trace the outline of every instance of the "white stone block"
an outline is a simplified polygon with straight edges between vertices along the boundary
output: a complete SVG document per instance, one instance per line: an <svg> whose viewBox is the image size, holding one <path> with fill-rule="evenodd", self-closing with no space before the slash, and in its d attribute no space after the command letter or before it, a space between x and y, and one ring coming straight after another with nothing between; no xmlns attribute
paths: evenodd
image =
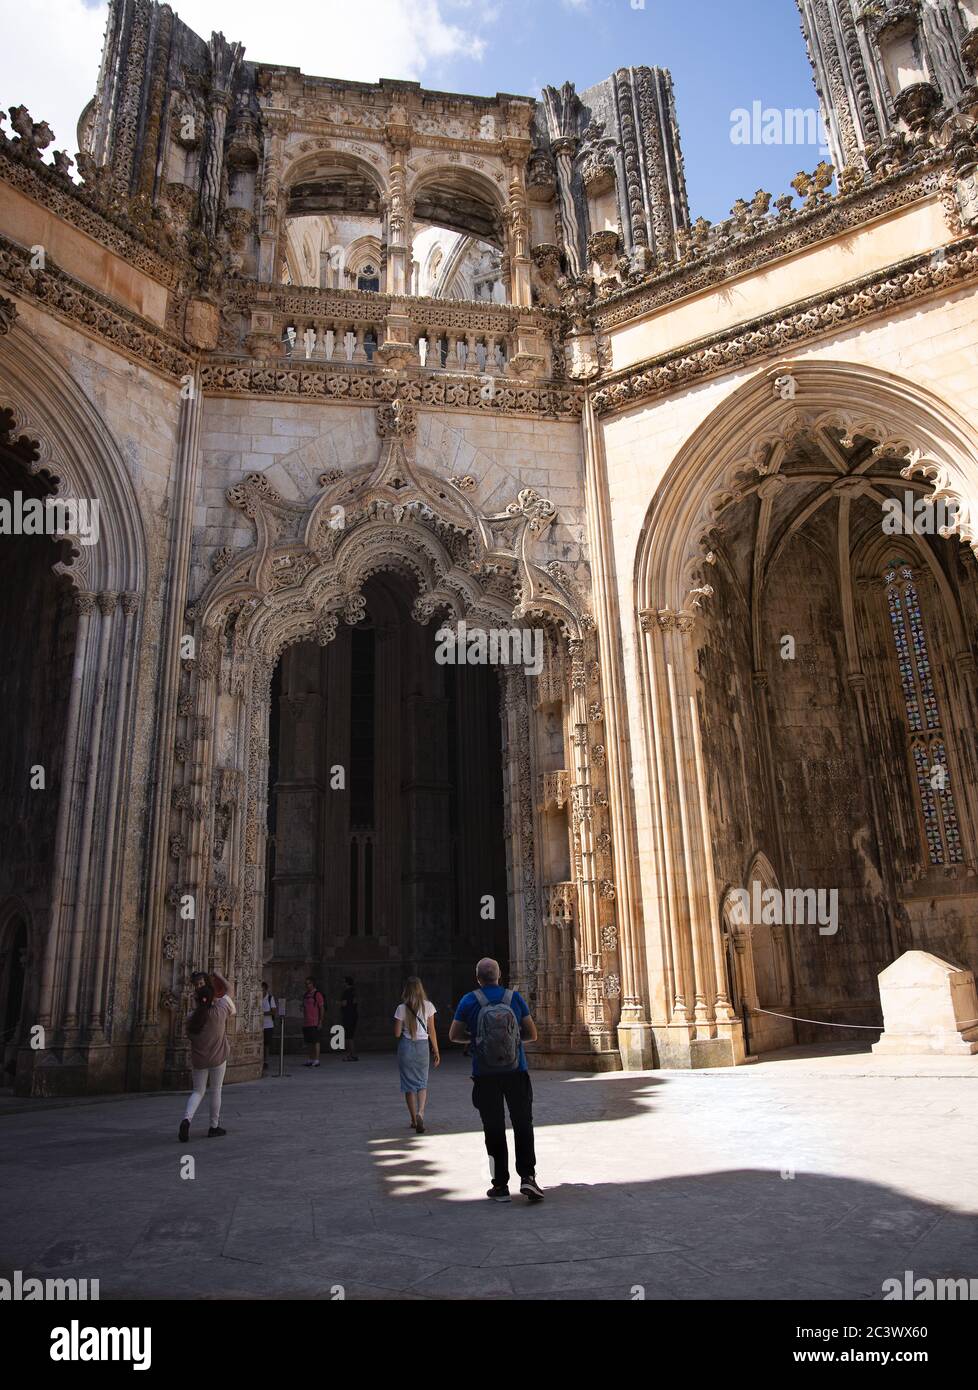
<svg viewBox="0 0 978 1390"><path fill-rule="evenodd" d="M912 950L906 952L878 976L885 1031L873 1048L874 1053L910 1055L920 1054L963 1055L978 1053L978 1000L973 973L924 951Z"/></svg>

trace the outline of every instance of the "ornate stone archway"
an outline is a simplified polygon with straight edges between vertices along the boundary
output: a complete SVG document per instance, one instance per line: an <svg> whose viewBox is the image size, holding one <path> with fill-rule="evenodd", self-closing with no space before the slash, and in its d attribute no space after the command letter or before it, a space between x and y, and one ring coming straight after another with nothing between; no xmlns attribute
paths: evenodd
<svg viewBox="0 0 978 1390"><path fill-rule="evenodd" d="M126 910L125 846L130 824L127 762L123 752L131 740L135 717L148 559L144 519L119 445L94 407L59 363L37 349L32 334L12 317L8 333L0 333L0 445L32 475L44 473L56 498L98 505L98 530L92 545L68 536L71 560L59 559L51 568L69 590L76 617L65 698L60 766L45 769L51 786L60 786L49 886L31 893L33 979L28 983L37 1020L45 1029L46 1047L36 1052L23 1047L18 1058L17 1089L42 1093L70 1091L97 1053L110 1085L122 1083L126 1042L124 1020L113 1021L117 969L111 943ZM44 761L33 749L29 761Z"/></svg>
<svg viewBox="0 0 978 1390"><path fill-rule="evenodd" d="M614 1032L620 991L600 683L593 624L584 599L556 564L540 565L534 551L557 514L555 506L528 487L501 513L482 515L469 502L472 480L461 476L446 482L415 465L416 418L410 404L397 400L377 411L382 447L378 463L353 474L324 473L319 494L303 503L280 497L264 474L251 474L228 492L228 500L254 523L256 543L241 552L215 555L213 579L188 614L195 642L184 664L170 838L170 922L161 950L173 964L159 999L174 1020L181 1016L184 984L177 960L221 964L233 971L239 1004L238 1072L247 1076L260 1066L257 1008L265 879L269 713L272 675L282 651L296 642L332 643L341 624L356 625L365 611L364 583L382 570L406 577L417 591L411 615L423 625L436 616L482 629L541 628L544 634L542 671L532 678L517 665L500 669L510 936L510 978L535 999L554 1061L572 1053L580 1065L617 1066ZM170 1069L183 1066L180 1040L171 1029Z"/></svg>
<svg viewBox="0 0 978 1390"><path fill-rule="evenodd" d="M693 657L694 634L713 597L717 557L727 509L754 493L758 500L758 556L754 555L754 597L764 592L768 543L775 557L783 540L772 530L771 513L776 496L802 475L783 476L780 465L799 439L818 439L831 460L831 473L823 492L804 498L791 525L803 524L826 499L837 500L846 555L850 501L864 494L880 500L872 484L899 483L957 504L953 532L975 550L978 497L978 439L965 421L930 392L891 375L846 362L803 361L778 363L750 380L708 417L677 455L663 477L648 512L635 557L635 598L640 631L640 679L650 787L654 810L656 875L662 887L663 927L658 946L666 988L667 1015L655 1024L661 1052L716 1053L722 1043L726 1061L738 1061L742 1042L731 1001L720 924L722 897L717 891L711 843L711 811ZM753 683L762 731L767 729L767 676L760 661L755 603L751 636ZM850 678L858 700L863 699L857 655L850 657ZM852 616L844 607L847 645L854 652ZM886 464L886 477L867 473L870 463ZM678 818L668 813L676 804L684 809ZM863 441L861 452L851 450L856 439Z"/></svg>

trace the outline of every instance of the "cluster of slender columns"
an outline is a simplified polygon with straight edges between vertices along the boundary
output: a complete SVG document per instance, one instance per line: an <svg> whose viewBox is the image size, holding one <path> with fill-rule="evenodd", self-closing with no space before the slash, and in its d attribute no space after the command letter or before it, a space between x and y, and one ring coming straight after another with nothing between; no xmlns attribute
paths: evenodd
<svg viewBox="0 0 978 1390"><path fill-rule="evenodd" d="M75 597L78 616L75 650L67 712L62 784L57 823L49 919L44 943L38 1021L45 1029L54 1029L62 1043L97 1042L104 1036L111 961L109 942L119 913L119 884L127 798L125 752L132 725L131 695L140 598L134 593L78 592Z"/></svg>

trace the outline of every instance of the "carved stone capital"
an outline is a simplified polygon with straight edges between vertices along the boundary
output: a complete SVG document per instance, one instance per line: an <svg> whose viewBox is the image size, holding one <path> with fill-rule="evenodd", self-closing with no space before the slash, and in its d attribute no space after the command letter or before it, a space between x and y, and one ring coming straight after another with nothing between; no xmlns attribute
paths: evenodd
<svg viewBox="0 0 978 1390"><path fill-rule="evenodd" d="M898 94L894 101L894 109L898 117L905 122L915 136L927 131L934 115L941 105L941 93L932 82L918 82L907 87Z"/></svg>
<svg viewBox="0 0 978 1390"><path fill-rule="evenodd" d="M644 610L639 614L642 631L647 633L656 631L669 632L673 631L685 634L691 631L695 622L695 615L683 610L677 610L667 607L660 609L652 609Z"/></svg>

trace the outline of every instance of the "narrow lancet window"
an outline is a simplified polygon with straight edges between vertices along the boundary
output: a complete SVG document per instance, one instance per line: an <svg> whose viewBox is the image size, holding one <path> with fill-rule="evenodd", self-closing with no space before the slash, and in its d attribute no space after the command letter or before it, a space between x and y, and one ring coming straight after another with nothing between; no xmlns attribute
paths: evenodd
<svg viewBox="0 0 978 1390"><path fill-rule="evenodd" d="M899 668L911 759L913 766L929 864L935 866L959 863L963 860L959 826L951 783L943 721L934 679L926 628L912 569L902 561L894 561L883 571L891 629Z"/></svg>

